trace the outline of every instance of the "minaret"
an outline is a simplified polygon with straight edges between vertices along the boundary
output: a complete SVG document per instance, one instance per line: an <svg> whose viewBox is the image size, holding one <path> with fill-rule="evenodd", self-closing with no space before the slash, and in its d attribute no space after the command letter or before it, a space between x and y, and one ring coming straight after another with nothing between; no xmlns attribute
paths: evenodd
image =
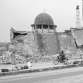
<svg viewBox="0 0 83 83"><path fill-rule="evenodd" d="M77 5L76 8L76 28L80 28L81 27L80 18L80 14L79 5Z"/></svg>

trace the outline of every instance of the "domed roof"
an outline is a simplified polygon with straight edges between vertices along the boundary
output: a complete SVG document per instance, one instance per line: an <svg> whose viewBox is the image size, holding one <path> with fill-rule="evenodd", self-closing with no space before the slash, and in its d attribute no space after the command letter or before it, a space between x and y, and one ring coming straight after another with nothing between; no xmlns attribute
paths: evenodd
<svg viewBox="0 0 83 83"><path fill-rule="evenodd" d="M37 16L36 17L34 23L35 25L39 25L41 24L44 25L42 24L49 25L54 25L53 19L52 18L49 14L45 13L42 13Z"/></svg>

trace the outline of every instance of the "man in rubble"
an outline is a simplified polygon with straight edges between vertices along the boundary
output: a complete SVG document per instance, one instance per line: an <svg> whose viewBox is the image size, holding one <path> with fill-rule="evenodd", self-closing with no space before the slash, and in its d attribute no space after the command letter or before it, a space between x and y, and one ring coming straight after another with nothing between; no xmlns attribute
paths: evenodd
<svg viewBox="0 0 83 83"><path fill-rule="evenodd" d="M67 59L65 54L63 50L59 53L59 54L58 58L60 63L66 62L64 61Z"/></svg>

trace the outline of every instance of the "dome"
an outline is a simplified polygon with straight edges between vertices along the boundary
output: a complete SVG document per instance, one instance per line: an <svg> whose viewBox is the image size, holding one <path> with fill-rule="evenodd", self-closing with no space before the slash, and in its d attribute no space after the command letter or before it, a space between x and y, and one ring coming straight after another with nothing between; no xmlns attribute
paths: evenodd
<svg viewBox="0 0 83 83"><path fill-rule="evenodd" d="M45 13L42 13L37 16L36 17L34 23L36 25L54 25L53 19L52 18L49 14Z"/></svg>

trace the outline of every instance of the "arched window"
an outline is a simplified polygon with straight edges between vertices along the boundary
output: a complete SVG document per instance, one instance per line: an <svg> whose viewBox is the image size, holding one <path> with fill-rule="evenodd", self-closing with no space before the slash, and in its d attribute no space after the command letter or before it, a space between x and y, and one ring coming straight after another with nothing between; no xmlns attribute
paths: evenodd
<svg viewBox="0 0 83 83"><path fill-rule="evenodd" d="M41 29L43 27L40 25L35 26L38 28L36 29Z"/></svg>
<svg viewBox="0 0 83 83"><path fill-rule="evenodd" d="M43 25L43 29L48 29L48 25Z"/></svg>
<svg viewBox="0 0 83 83"><path fill-rule="evenodd" d="M53 25L49 25L49 29L54 29L54 26Z"/></svg>

